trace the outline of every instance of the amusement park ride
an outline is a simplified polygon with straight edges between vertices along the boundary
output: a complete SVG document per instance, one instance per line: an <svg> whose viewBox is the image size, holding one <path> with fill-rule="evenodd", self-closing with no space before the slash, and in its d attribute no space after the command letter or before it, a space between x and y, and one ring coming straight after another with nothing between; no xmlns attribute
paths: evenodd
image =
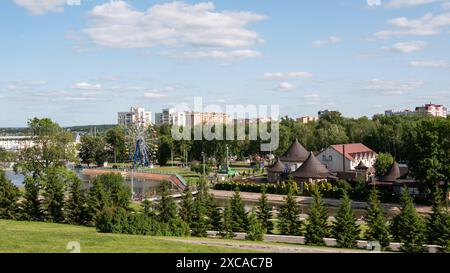
<svg viewBox="0 0 450 273"><path fill-rule="evenodd" d="M153 168L155 162L156 152L158 148L158 141L156 129L152 126L146 127L138 125L133 125L128 128L128 134L127 140L130 160L132 161L132 169L136 169L138 167L148 167Z"/></svg>

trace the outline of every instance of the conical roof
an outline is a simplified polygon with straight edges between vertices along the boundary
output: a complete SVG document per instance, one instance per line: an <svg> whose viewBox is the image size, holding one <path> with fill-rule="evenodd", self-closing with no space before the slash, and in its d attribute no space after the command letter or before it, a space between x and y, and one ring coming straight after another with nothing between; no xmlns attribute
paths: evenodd
<svg viewBox="0 0 450 273"><path fill-rule="evenodd" d="M293 173L293 176L299 178L330 178L334 177L334 174L329 171L326 166L317 159L311 151L309 155L309 156L305 162Z"/></svg>
<svg viewBox="0 0 450 273"><path fill-rule="evenodd" d="M280 158L277 158L277 160L274 165L271 166L268 170L268 172L275 173L281 173L285 172L286 168L286 166L281 162Z"/></svg>
<svg viewBox="0 0 450 273"><path fill-rule="evenodd" d="M380 181L385 182L395 182L401 175L399 166L397 162L394 162L383 177L381 177Z"/></svg>
<svg viewBox="0 0 450 273"><path fill-rule="evenodd" d="M280 158L282 161L291 162L303 162L308 158L309 154L307 150L299 143L297 137L288 149Z"/></svg>
<svg viewBox="0 0 450 273"><path fill-rule="evenodd" d="M367 170L368 168L361 160L360 162L356 168L355 169L363 170Z"/></svg>

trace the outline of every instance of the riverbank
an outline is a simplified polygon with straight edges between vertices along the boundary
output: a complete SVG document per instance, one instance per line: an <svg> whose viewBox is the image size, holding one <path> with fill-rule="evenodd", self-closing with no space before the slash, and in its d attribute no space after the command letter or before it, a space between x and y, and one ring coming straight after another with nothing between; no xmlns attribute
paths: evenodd
<svg viewBox="0 0 450 273"><path fill-rule="evenodd" d="M246 202L256 203L261 196L261 194L259 193L241 192L240 194L243 201ZM217 199L228 199L232 197L233 191L210 190L210 193ZM385 210L389 214L397 214L399 211L399 204L387 203L382 203L381 205ZM268 202L276 204L280 204L284 203L285 195L271 194L267 194ZM296 201L302 206L308 206L312 203L313 199L312 197L304 196L297 196ZM334 208L338 208L340 205L340 200L334 199L324 198L323 200L327 206ZM431 206L427 206L417 205L416 209L418 213L426 215L432 213ZM354 201L352 204L352 208L358 210L365 210L368 206L367 202Z"/></svg>

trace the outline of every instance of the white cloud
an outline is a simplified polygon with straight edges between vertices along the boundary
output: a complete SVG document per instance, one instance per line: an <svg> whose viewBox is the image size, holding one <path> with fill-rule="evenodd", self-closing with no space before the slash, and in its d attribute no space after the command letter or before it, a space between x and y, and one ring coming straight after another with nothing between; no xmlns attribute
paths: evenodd
<svg viewBox="0 0 450 273"><path fill-rule="evenodd" d="M450 9L450 2L445 2L442 4L442 8L446 10Z"/></svg>
<svg viewBox="0 0 450 273"><path fill-rule="evenodd" d="M445 69L450 68L450 64L448 61L442 60L432 60L430 61L411 61L410 64L411 67L422 68L432 68Z"/></svg>
<svg viewBox="0 0 450 273"><path fill-rule="evenodd" d="M407 36L428 36L440 34L444 30L450 26L450 13L446 13L435 15L432 13L428 13L423 16L417 19L409 19L405 17L400 17L388 20L387 23L396 29L383 30L378 32L372 35L376 38L380 39L384 39L392 37Z"/></svg>
<svg viewBox="0 0 450 273"><path fill-rule="evenodd" d="M364 89L380 93L384 95L402 95L408 92L413 91L421 87L425 84L423 81L415 80L388 80L374 79L369 81Z"/></svg>
<svg viewBox="0 0 450 273"><path fill-rule="evenodd" d="M122 48L146 48L158 46L186 47L184 46L218 48L246 48L264 42L255 31L247 29L248 24L266 19L265 16L250 12L232 11L216 11L214 3L210 2L193 4L181 2L176 2L157 4L143 12L136 10L130 5L123 1L111 1L94 7L89 13L89 19L88 26L84 31L94 42L105 47Z"/></svg>
<svg viewBox="0 0 450 273"><path fill-rule="evenodd" d="M266 73L262 76L266 80L289 80L302 79L309 78L313 77L313 74L308 72L274 72L270 73Z"/></svg>
<svg viewBox="0 0 450 273"><path fill-rule="evenodd" d="M261 57L261 53L257 51L246 49L240 50L233 50L229 51L221 50L215 50L193 51L186 51L181 53L164 51L160 53L160 55L173 57L179 59L210 59L227 60L231 60L249 58L257 58Z"/></svg>
<svg viewBox="0 0 450 273"><path fill-rule="evenodd" d="M292 84L288 82L281 82L277 87L278 90L281 91L293 91L296 87Z"/></svg>
<svg viewBox="0 0 450 273"><path fill-rule="evenodd" d="M335 36L329 36L327 39L314 41L313 44L314 47L321 47L333 44L337 44L341 42L343 40L339 37Z"/></svg>
<svg viewBox="0 0 450 273"><path fill-rule="evenodd" d="M29 12L34 15L42 15L48 12L62 12L66 3L67 0L14 0L15 4L25 8Z"/></svg>
<svg viewBox="0 0 450 273"><path fill-rule="evenodd" d="M397 8L412 7L422 5L429 4L441 1L443 0L392 0L384 6L386 6L386 8Z"/></svg>
<svg viewBox="0 0 450 273"><path fill-rule="evenodd" d="M366 1L368 5L369 6L371 7L376 6L380 6L382 5L382 1L380 0L368 0Z"/></svg>
<svg viewBox="0 0 450 273"><path fill-rule="evenodd" d="M144 98L151 99L156 99L166 97L166 95L161 93L153 92L147 92L145 93L144 94Z"/></svg>
<svg viewBox="0 0 450 273"><path fill-rule="evenodd" d="M8 84L6 88L6 89L11 91L20 90L27 90L42 86L46 85L47 83L46 81L42 80L22 80L20 81L13 81Z"/></svg>
<svg viewBox="0 0 450 273"><path fill-rule="evenodd" d="M73 85L72 86L73 89L88 90L98 90L102 89L102 86L99 84L93 84L85 82L80 82Z"/></svg>
<svg viewBox="0 0 450 273"><path fill-rule="evenodd" d="M427 43L423 41L413 41L409 42L400 42L393 45L384 49L397 53L411 53L421 51L426 47Z"/></svg>

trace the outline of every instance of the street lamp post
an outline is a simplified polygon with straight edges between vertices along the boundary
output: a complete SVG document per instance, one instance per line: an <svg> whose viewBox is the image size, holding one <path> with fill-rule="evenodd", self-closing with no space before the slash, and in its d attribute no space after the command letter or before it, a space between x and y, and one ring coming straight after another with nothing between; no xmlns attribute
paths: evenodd
<svg viewBox="0 0 450 273"><path fill-rule="evenodd" d="M205 159L205 154L206 153L202 152L203 164L203 176L206 176Z"/></svg>

